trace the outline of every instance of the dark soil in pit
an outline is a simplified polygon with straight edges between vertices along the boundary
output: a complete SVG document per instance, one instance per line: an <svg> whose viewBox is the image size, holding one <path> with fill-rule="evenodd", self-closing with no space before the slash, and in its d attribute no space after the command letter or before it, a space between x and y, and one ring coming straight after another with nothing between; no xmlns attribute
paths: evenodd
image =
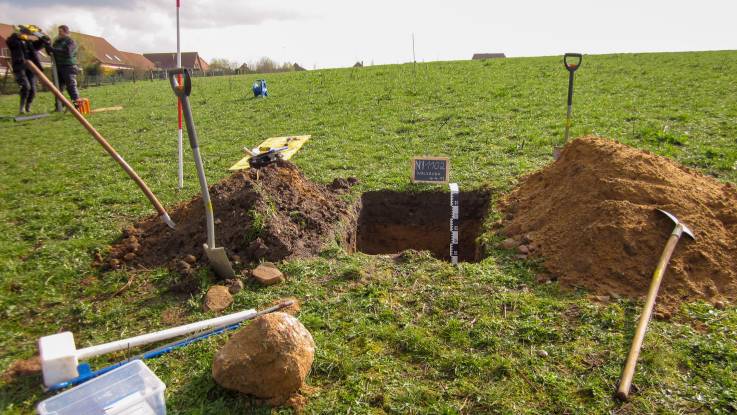
<svg viewBox="0 0 737 415"><path fill-rule="evenodd" d="M244 263L263 259L272 261L316 255L330 238L344 238L351 244L355 227L355 209L339 196L358 181L354 179L339 179L328 187L307 180L296 166L289 162L281 161L260 169L258 173L253 169L236 173L210 187L210 193L214 209L216 246L225 248L231 262L239 258ZM151 267L168 265L184 274L191 273L192 267L207 263L203 248L206 241L204 207L200 195L171 209L170 214L176 225L176 229L170 229L155 216L149 217L126 229L121 242L113 246L106 262L107 267L135 266Z"/></svg>
<svg viewBox="0 0 737 415"><path fill-rule="evenodd" d="M451 210L449 193L436 191L420 192L373 191L362 194L355 250L368 254L393 254L409 249L430 251L437 258L450 261L450 226ZM480 233L489 208L490 193L482 190L459 193L459 204L460 225L459 230L459 260L465 262L474 262L481 259L476 240Z"/></svg>

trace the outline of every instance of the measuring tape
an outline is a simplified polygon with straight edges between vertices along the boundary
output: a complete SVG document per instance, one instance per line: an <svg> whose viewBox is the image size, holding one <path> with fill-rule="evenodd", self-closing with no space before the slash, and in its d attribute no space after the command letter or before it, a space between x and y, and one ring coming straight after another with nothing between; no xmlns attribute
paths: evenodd
<svg viewBox="0 0 737 415"><path fill-rule="evenodd" d="M459 187L457 183L449 183L450 193L450 202L451 210L450 229L451 233L450 252L451 263L454 265L458 265L459 239Z"/></svg>

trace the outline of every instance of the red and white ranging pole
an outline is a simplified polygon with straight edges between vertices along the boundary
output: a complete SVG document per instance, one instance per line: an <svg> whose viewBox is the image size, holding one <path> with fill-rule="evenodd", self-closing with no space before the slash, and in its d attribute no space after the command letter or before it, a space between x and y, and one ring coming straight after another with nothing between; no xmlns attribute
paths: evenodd
<svg viewBox="0 0 737 415"><path fill-rule="evenodd" d="M183 141L182 118L182 105L181 98L177 97L178 115L178 189L183 189ZM181 67L180 32L180 26L179 22L180 18L180 0L176 0L176 18L177 40L177 68ZM182 76L179 74L178 79L180 86L182 82Z"/></svg>

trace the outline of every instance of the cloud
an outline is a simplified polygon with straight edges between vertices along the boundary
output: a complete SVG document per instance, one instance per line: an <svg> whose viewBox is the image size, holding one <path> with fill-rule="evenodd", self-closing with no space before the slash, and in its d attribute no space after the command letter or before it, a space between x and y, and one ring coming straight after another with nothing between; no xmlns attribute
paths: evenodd
<svg viewBox="0 0 737 415"><path fill-rule="evenodd" d="M50 28L59 24L66 24L73 31L105 37L116 47L125 50L147 52L172 50L176 47L175 36L175 23L176 15L175 0L30 0L26 0L21 3L16 1L0 0L0 14L3 23L15 24L22 23L33 23L45 28ZM181 0L180 23L183 30L214 29L225 29L240 26L256 26L271 21L295 20L308 17L289 8L273 6L268 2L248 2L228 0Z"/></svg>

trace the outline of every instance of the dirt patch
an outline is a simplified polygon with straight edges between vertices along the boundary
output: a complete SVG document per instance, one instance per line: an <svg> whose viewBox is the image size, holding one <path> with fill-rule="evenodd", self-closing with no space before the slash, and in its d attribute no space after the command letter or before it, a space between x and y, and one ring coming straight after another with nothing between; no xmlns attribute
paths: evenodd
<svg viewBox="0 0 737 415"><path fill-rule="evenodd" d="M436 191L418 192L375 191L362 194L355 250L369 254L387 254L398 253L409 249L430 251L437 258L449 261L450 227L451 210L449 193ZM466 262L480 261L481 254L478 249L477 240L489 207L490 192L480 190L459 193L459 215L460 219L459 234L459 260Z"/></svg>
<svg viewBox="0 0 737 415"><path fill-rule="evenodd" d="M14 361L2 374L1 379L6 382L11 382L17 378L20 377L39 374L41 370L40 356L35 356L28 359L22 359Z"/></svg>
<svg viewBox="0 0 737 415"><path fill-rule="evenodd" d="M260 169L239 172L209 187L215 215L216 246L224 246L231 261L256 261L262 259L277 261L287 258L309 256L319 253L325 242L343 229L340 224L354 222L355 210L337 195L346 191L344 186L337 191L307 180L294 164L281 161ZM105 264L114 269L124 265L149 267L167 265L183 274L192 274L191 266L207 261L202 245L206 241L204 208L201 197L198 196L168 211L177 225L175 230L170 229L155 216L149 217L125 230L122 242L113 246ZM352 239L352 234L339 236Z"/></svg>
<svg viewBox="0 0 737 415"><path fill-rule="evenodd" d="M525 177L517 188L498 205L506 217L502 225L504 234L522 243L526 241L535 251L530 255L544 258L544 265L564 286L585 288L599 295L638 297L646 295L651 276L663 247L673 228L673 223L655 209L660 208L671 212L692 229L697 238L694 242L683 237L674 253L660 289L658 304L665 308L672 308L680 302L702 298L712 301L735 298L737 290L737 191L734 185L722 183L663 157L629 147L610 140L588 137L573 141L565 147L559 160L540 171Z"/></svg>

